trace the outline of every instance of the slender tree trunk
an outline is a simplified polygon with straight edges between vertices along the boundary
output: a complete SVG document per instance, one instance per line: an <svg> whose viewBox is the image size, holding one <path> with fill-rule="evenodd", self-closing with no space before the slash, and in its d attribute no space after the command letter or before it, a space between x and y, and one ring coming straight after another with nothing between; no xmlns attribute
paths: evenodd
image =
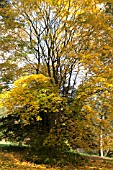
<svg viewBox="0 0 113 170"><path fill-rule="evenodd" d="M104 155L103 142L103 132L102 123L101 121L100 128L100 156L103 157ZM101 120L104 120L105 118L104 114L103 116L102 114Z"/></svg>
<svg viewBox="0 0 113 170"><path fill-rule="evenodd" d="M101 128L100 135L100 156L103 157L104 156L103 143L103 133Z"/></svg>

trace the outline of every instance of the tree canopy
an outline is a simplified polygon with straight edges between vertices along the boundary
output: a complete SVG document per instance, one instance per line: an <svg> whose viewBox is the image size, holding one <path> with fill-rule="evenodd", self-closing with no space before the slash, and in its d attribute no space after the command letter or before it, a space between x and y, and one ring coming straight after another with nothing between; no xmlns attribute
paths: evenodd
<svg viewBox="0 0 113 170"><path fill-rule="evenodd" d="M12 60L17 62L24 63L28 62L31 66L31 69L35 70L35 73L41 73L50 77L54 83L58 85L61 91L62 95L69 95L73 96L74 91L75 93L76 84L81 84L77 82L83 81L87 76L86 74L102 74L102 69L104 74L100 76L105 76L105 70L108 77L108 70L110 75L112 75L111 68L112 70L112 39L113 31L110 23L108 22L112 20L112 16L108 15L104 12L104 7L99 7L99 1L82 1L75 1L71 0L65 1L33 1L22 1L11 2L10 11L5 11L2 18L5 28L3 27L8 34L2 34L1 41L1 50L5 56L4 59L7 58L4 52L8 52L8 58Z"/></svg>

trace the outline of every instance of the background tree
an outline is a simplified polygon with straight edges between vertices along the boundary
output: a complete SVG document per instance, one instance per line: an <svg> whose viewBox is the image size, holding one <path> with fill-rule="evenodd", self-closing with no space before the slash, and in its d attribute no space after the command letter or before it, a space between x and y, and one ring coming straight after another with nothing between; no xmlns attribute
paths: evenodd
<svg viewBox="0 0 113 170"><path fill-rule="evenodd" d="M112 142L111 144L112 138L112 134L113 130L112 119L113 113L112 111L113 107L112 103L113 97L112 99L113 93L113 83L111 79L110 79L109 83L107 78L96 77L94 78L90 78L87 83L86 82L83 86L82 85L78 91L78 98L80 103L82 103L80 109L81 107L81 113L85 116L87 121L85 121L88 127L92 129L93 133L96 134L92 137L94 137L93 142L96 143L95 150L97 147L97 151L99 148L100 154L102 157L106 151L110 151L108 150L112 148ZM108 137L110 139L107 141ZM94 128L94 132L93 130Z"/></svg>

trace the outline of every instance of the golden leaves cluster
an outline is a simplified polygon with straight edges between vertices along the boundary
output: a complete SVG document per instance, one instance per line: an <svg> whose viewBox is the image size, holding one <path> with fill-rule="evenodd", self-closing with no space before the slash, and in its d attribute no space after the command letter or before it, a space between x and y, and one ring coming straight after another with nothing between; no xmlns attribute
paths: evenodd
<svg viewBox="0 0 113 170"><path fill-rule="evenodd" d="M40 122L41 118L39 113L41 112L49 114L50 113L54 113L59 112L59 108L62 101L61 97L58 95L58 91L57 88L50 83L50 79L41 74L37 75L33 74L35 75L24 76L14 82L14 86L10 91L6 92L1 95L1 103L3 108L4 106L7 110L7 114L16 114L20 115L21 119L23 120L25 124L29 123L29 119L32 119L33 116L35 116L38 122L39 120Z"/></svg>

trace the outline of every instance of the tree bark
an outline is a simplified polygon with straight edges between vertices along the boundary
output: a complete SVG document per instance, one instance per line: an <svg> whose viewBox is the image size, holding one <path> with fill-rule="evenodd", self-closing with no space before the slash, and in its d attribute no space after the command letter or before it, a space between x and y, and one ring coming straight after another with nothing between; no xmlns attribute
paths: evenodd
<svg viewBox="0 0 113 170"><path fill-rule="evenodd" d="M100 135L100 156L103 157L104 156L103 143L103 133L101 128Z"/></svg>

